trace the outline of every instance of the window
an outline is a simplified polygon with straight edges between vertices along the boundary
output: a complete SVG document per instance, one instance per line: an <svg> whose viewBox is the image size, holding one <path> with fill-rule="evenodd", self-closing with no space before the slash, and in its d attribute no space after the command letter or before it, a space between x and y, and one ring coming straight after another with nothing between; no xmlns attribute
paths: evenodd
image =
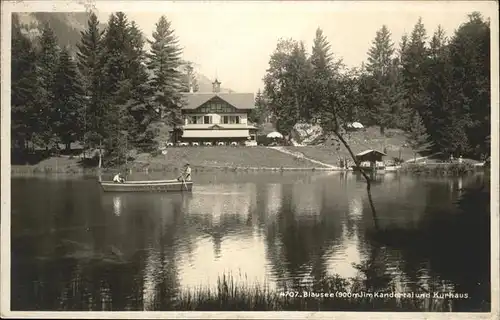
<svg viewBox="0 0 500 320"><path fill-rule="evenodd" d="M234 112L234 109L231 107L227 105L223 105L221 109L222 109L221 112L227 113Z"/></svg>
<svg viewBox="0 0 500 320"><path fill-rule="evenodd" d="M202 124L203 122L202 116L190 116L192 117L188 117L188 124Z"/></svg>
<svg viewBox="0 0 500 320"><path fill-rule="evenodd" d="M204 116L203 119L204 124L211 124L212 122L212 116Z"/></svg>
<svg viewBox="0 0 500 320"><path fill-rule="evenodd" d="M239 124L239 116L231 116L231 118L230 123L233 124Z"/></svg>
<svg viewBox="0 0 500 320"><path fill-rule="evenodd" d="M235 108L222 101L210 101L200 107L198 112L203 113L227 113L236 112Z"/></svg>
<svg viewBox="0 0 500 320"><path fill-rule="evenodd" d="M240 117L238 116L223 116L222 119L223 120L222 123L225 124L239 124L240 122Z"/></svg>

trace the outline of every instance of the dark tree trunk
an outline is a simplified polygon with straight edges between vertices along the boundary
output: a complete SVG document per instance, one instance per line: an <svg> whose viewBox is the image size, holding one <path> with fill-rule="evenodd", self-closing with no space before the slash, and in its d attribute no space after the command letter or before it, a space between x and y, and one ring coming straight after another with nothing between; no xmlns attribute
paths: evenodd
<svg viewBox="0 0 500 320"><path fill-rule="evenodd" d="M366 187L368 198L370 205L374 222L374 226L378 231L378 220L376 210L372 199L371 190L371 182L372 180L370 176L361 168L360 163L355 156L352 150L345 139L343 137L339 132L335 131L335 135L337 136L344 146L348 151L355 164L359 169L366 181L367 187Z"/></svg>

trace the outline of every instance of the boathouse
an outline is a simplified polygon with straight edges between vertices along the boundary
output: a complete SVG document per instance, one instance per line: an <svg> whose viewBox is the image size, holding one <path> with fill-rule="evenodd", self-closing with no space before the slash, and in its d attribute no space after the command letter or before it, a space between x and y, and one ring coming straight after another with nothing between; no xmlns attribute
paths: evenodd
<svg viewBox="0 0 500 320"><path fill-rule="evenodd" d="M383 161L383 157L387 155L383 152L382 152L375 150L369 149L364 151L363 151L355 155L356 159L360 162L362 168L363 167L383 167L384 165Z"/></svg>

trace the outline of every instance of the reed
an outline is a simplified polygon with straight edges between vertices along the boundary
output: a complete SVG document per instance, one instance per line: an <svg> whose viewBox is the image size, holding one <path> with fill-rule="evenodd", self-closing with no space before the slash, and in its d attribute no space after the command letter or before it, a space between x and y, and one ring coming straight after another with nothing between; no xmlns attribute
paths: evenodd
<svg viewBox="0 0 500 320"><path fill-rule="evenodd" d="M231 275L222 274L214 287L202 286L196 288L186 289L179 293L170 306L171 310L198 311L450 311L450 300L445 299L421 298L381 298L353 296L341 298L337 297L293 297L295 292L301 294L305 292L323 293L348 292L352 293L373 292L367 289L362 280L358 279L347 280L337 276L330 276L313 285L307 285L297 289L289 288L285 286L281 289L273 289L267 283L261 284L257 283L239 282ZM391 286L384 288L384 292L394 292L395 288Z"/></svg>

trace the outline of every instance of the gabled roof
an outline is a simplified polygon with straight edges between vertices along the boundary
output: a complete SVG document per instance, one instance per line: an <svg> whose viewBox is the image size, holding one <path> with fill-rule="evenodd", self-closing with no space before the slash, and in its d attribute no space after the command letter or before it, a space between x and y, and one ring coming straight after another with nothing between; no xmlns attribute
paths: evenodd
<svg viewBox="0 0 500 320"><path fill-rule="evenodd" d="M374 150L368 149L370 150L366 150L355 155L358 156L362 156L370 153L374 153L378 154L377 153L381 155L386 156L386 154L382 152L375 150Z"/></svg>
<svg viewBox="0 0 500 320"><path fill-rule="evenodd" d="M195 109L199 107L203 104L216 97L218 97L234 107L238 109L255 109L254 101L254 97L253 93L189 93L184 93L186 104L182 109Z"/></svg>

